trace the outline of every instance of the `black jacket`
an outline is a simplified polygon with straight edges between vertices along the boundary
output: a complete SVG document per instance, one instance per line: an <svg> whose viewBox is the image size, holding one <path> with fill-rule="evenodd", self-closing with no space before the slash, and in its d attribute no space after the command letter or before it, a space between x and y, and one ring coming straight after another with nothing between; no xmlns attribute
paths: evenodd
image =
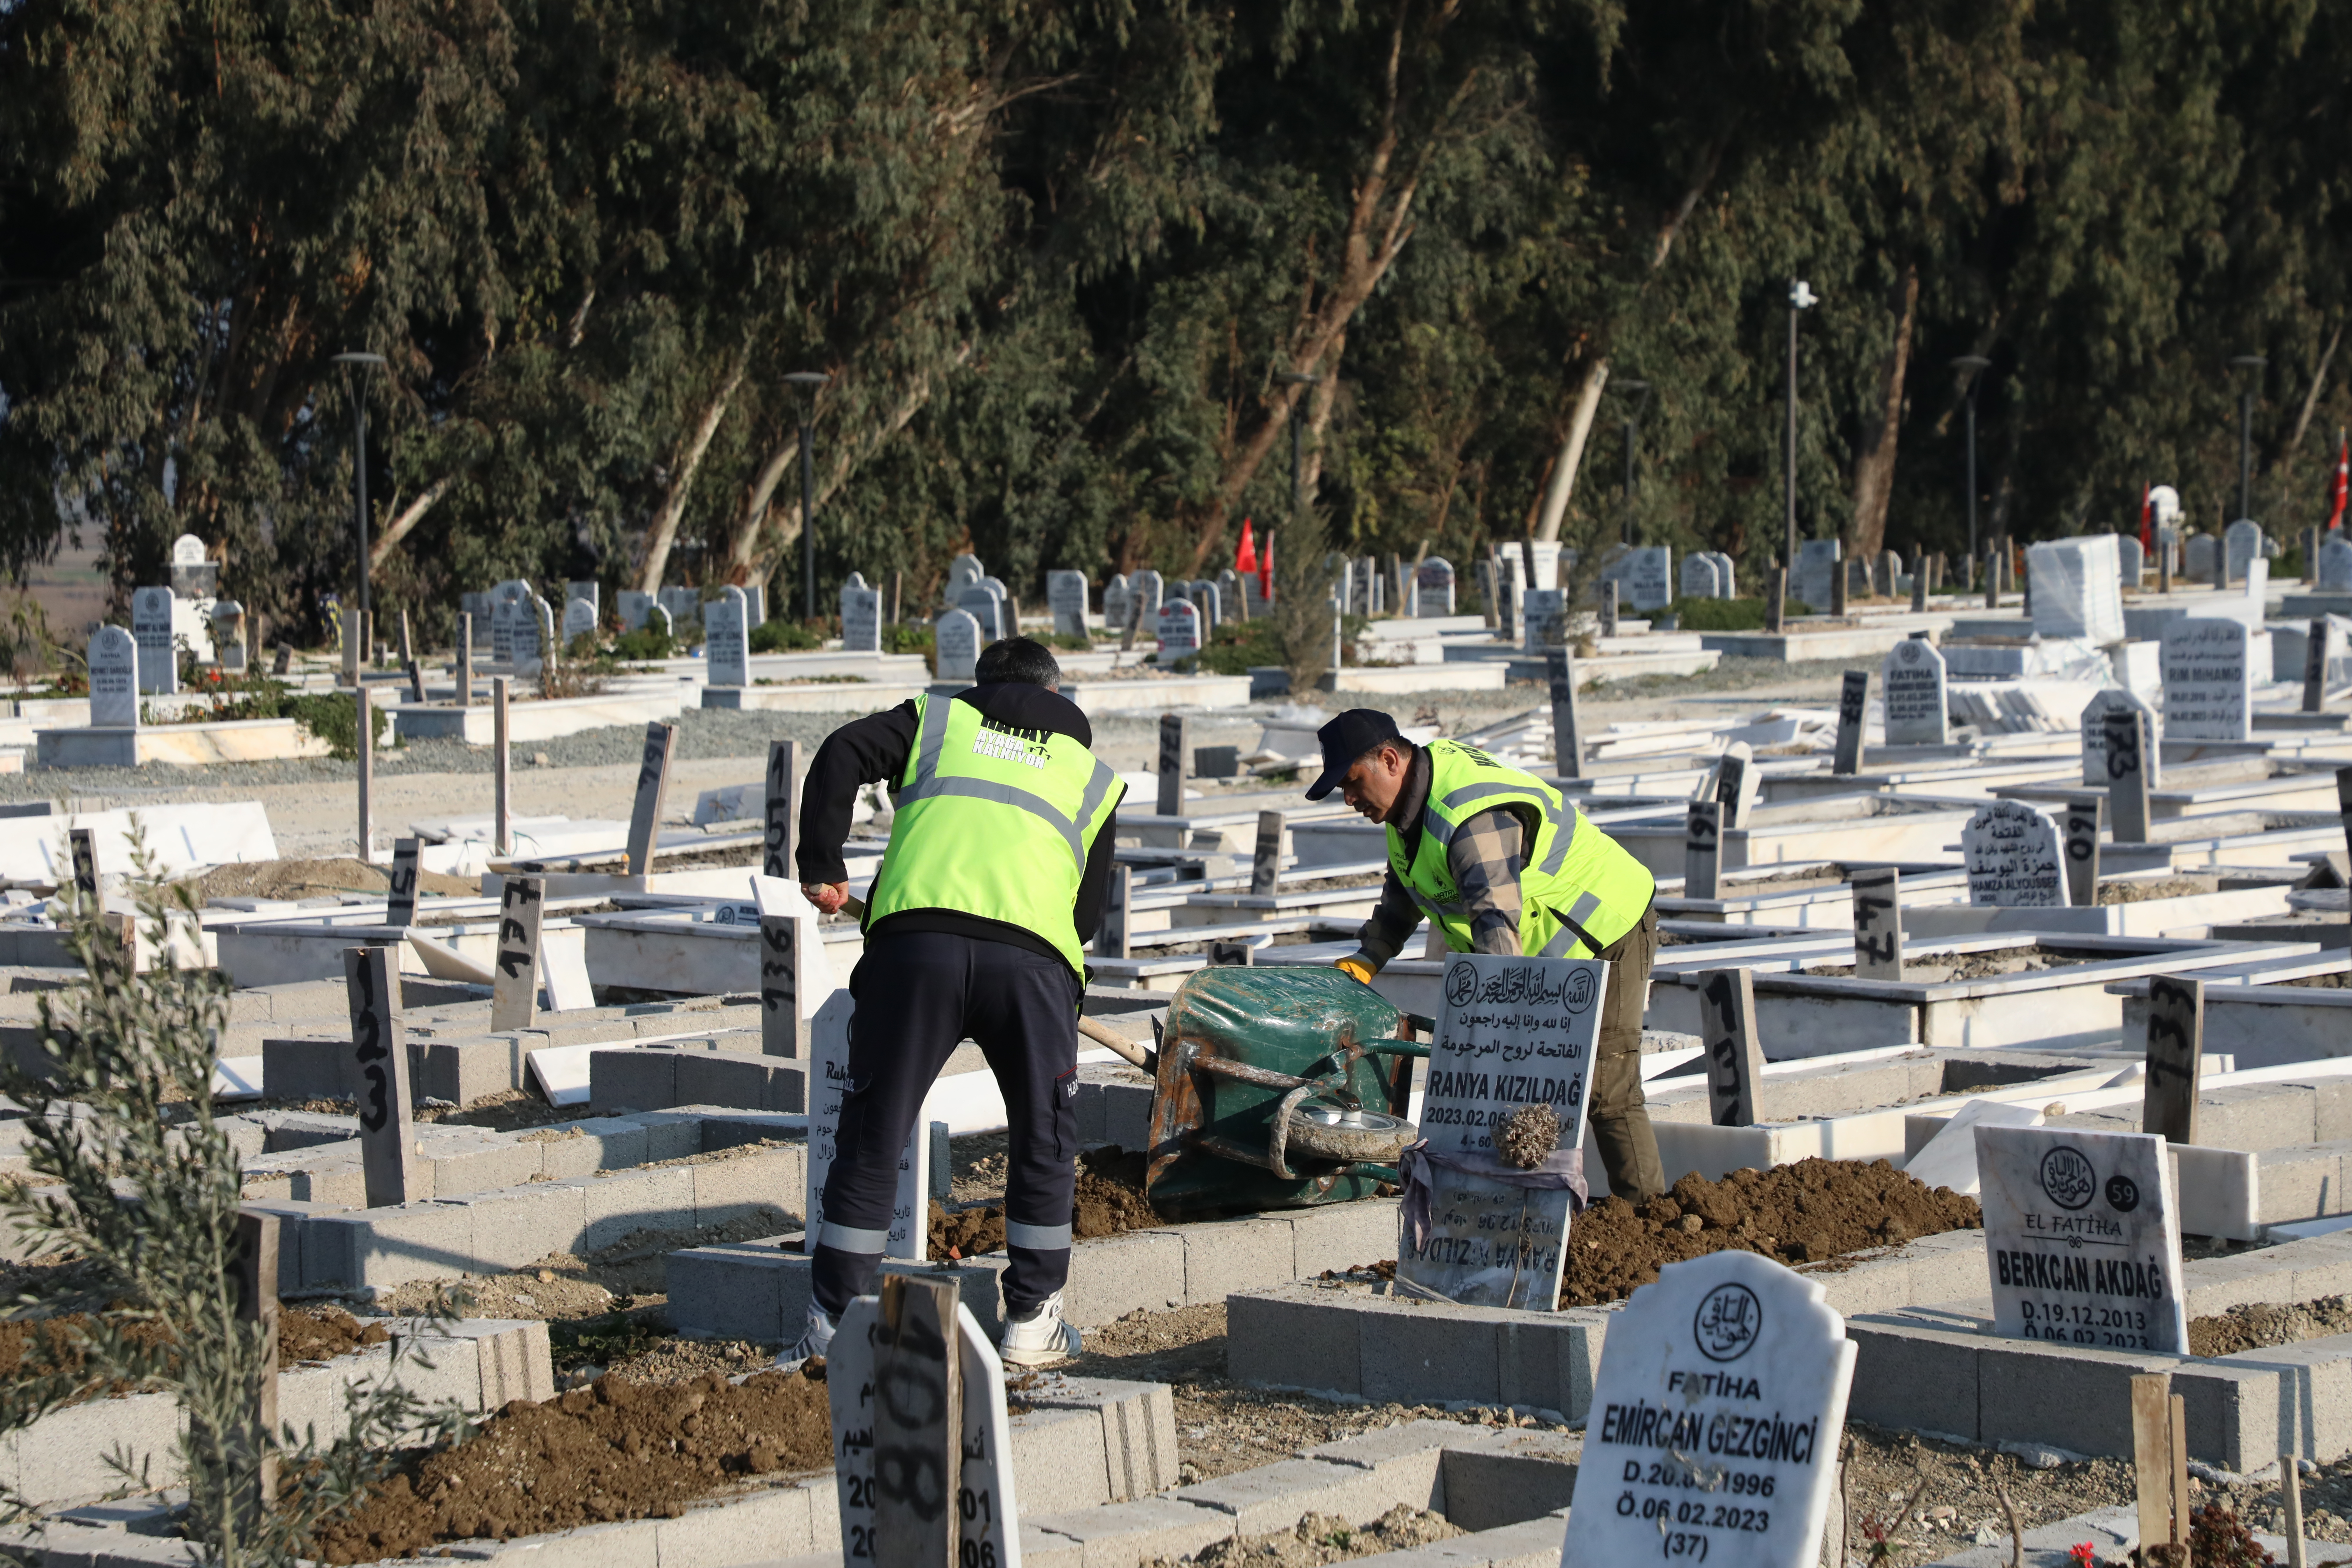
<svg viewBox="0 0 2352 1568"><path fill-rule="evenodd" d="M856 794L862 784L881 782L897 786L917 740L918 711L912 701L846 724L827 738L814 759L804 783L796 861L803 883L828 884L844 880L847 872L840 849L849 829ZM975 686L953 696L1002 723L1067 735L1091 747L1091 724L1073 702L1044 688L1023 682ZM1013 944L1056 958L1065 956L1051 941L1024 928L957 910L921 908L901 911L872 924L866 935L920 931L947 932ZM1116 839L1115 816L1093 843L1072 910L1075 933L1081 946L1092 939L1099 924Z"/></svg>

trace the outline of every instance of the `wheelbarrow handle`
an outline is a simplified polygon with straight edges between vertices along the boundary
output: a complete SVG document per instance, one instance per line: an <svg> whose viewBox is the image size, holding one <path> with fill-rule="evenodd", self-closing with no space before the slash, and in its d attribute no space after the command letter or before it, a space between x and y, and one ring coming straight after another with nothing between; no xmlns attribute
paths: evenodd
<svg viewBox="0 0 2352 1568"><path fill-rule="evenodd" d="M1431 1046L1422 1042L1395 1039L1379 1039L1364 1043L1361 1049L1366 1056L1394 1056L1427 1059L1431 1057Z"/></svg>

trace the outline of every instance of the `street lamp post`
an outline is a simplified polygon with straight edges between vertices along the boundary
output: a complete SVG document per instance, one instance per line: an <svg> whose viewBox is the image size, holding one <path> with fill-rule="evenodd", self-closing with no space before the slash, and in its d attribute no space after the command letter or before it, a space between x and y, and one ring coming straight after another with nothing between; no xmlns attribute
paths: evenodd
<svg viewBox="0 0 2352 1568"><path fill-rule="evenodd" d="M1785 535L1784 571L1792 576L1798 550L1797 494L1797 393L1799 316L1820 300L1805 279L1792 279L1790 285L1787 348L1785 456L1784 469Z"/></svg>
<svg viewBox="0 0 2352 1568"><path fill-rule="evenodd" d="M332 362L344 367L344 377L353 410L355 427L353 457L354 517L358 550L356 604L363 634L370 605L369 518L365 470L366 418L364 398L367 372L385 366L387 361L379 354L354 352L335 355Z"/></svg>
<svg viewBox="0 0 2352 1568"><path fill-rule="evenodd" d="M1638 379L1612 380L1610 389L1630 395L1633 397L1632 408L1622 422L1624 470L1623 519L1621 530L1622 542L1630 547L1635 542L1634 503L1636 486L1636 456L1640 423L1651 389L1649 382Z"/></svg>
<svg viewBox="0 0 2352 1568"><path fill-rule="evenodd" d="M1303 455L1303 437L1307 410L1307 389L1319 384L1322 378L1318 374L1297 372L1279 372L1275 378L1278 384L1298 386L1302 389L1294 401L1290 422L1291 433L1294 517L1303 518L1307 505Z"/></svg>
<svg viewBox="0 0 2352 1568"><path fill-rule="evenodd" d="M2252 493L2251 429L2253 405L2263 371L2267 365L2267 356L2248 354L2232 357L2230 363L2233 368L2252 372L2241 392L2241 477L2239 518L2252 518Z"/></svg>
<svg viewBox="0 0 2352 1568"><path fill-rule="evenodd" d="M813 428L814 398L817 391L828 384L832 376L825 373L791 373L783 378L788 384L805 389L807 395L803 403L799 426L799 449L803 507L804 620L814 621L817 614L815 540L813 475Z"/></svg>
<svg viewBox="0 0 2352 1568"><path fill-rule="evenodd" d="M1969 563L1973 563L1978 558L1977 396L1982 373L1992 362L1981 355L1965 355L1955 358L1950 363L1968 376L1965 396L1966 459L1965 464L1965 488Z"/></svg>

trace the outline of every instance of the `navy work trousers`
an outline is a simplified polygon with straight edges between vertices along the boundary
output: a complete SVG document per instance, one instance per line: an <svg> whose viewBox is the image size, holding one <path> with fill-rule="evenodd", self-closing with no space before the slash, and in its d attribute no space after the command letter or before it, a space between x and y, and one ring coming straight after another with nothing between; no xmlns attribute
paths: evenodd
<svg viewBox="0 0 2352 1568"><path fill-rule="evenodd" d="M1027 1313L1066 1283L1077 1149L1075 1109L1080 980L1066 963L1019 946L944 932L915 931L872 940L850 980L855 1009L839 1128L824 1188L823 1234L813 1240L814 1303L835 1321L851 1300L870 1290L893 1216L899 1158L929 1089L958 1043L968 1037L980 1047L1002 1089L1009 1125L1007 1212L1010 1263L1003 1282L1005 1305L1014 1314Z"/></svg>

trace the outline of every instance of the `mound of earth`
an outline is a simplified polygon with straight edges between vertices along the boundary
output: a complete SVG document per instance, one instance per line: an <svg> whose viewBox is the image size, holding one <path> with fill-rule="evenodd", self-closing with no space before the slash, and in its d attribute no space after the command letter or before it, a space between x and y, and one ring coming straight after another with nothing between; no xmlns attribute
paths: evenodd
<svg viewBox="0 0 2352 1568"><path fill-rule="evenodd" d="M1927 1185L1887 1163L1809 1159L1767 1172L1741 1169L1715 1183L1686 1173L1668 1192L1637 1205L1609 1196L1577 1216L1570 1226L1559 1306L1587 1306L1615 1300L1656 1279L1663 1266L1730 1247L1752 1251L1789 1265L1815 1263L1861 1250L1893 1246L1922 1237L1982 1226L1978 1200Z"/></svg>
<svg viewBox="0 0 2352 1568"><path fill-rule="evenodd" d="M317 1531L307 1555L333 1565L415 1556L434 1543L469 1539L505 1539L614 1521L678 1517L687 1504L748 1477L828 1468L833 1459L826 1384L798 1375L766 1371L735 1385L715 1372L683 1385L646 1385L607 1377L542 1404L515 1400L469 1438L380 1483L355 1511Z"/></svg>
<svg viewBox="0 0 2352 1568"><path fill-rule="evenodd" d="M1096 1239L1163 1224L1142 1194L1144 1157L1110 1145L1083 1154L1074 1198L1073 1227L1076 1239ZM952 1212L933 1201L929 1219L929 1255L936 1258L963 1258L1002 1250L1005 1245L1005 1215L1003 1204Z"/></svg>
<svg viewBox="0 0 2352 1568"><path fill-rule="evenodd" d="M87 1363L82 1334L93 1320L87 1313L68 1313L46 1318L0 1322L0 1381L57 1373L79 1373ZM389 1340L382 1324L364 1324L339 1308L321 1306L308 1309L288 1308L279 1312L278 1353L281 1367L322 1361ZM154 1321L128 1321L121 1326L128 1340L152 1348L174 1342L167 1326ZM90 1389L89 1397L102 1392L127 1392L130 1385L118 1382L107 1390Z"/></svg>
<svg viewBox="0 0 2352 1568"><path fill-rule="evenodd" d="M350 857L318 859L282 859L217 866L190 884L199 900L218 897L247 897L293 900L347 893L383 894L389 890L388 869ZM419 871L419 893L447 896L479 896L478 880L444 873Z"/></svg>
<svg viewBox="0 0 2352 1568"><path fill-rule="evenodd" d="M2250 1303L2234 1307L2218 1315L2191 1319L2188 1325L2190 1354L2200 1356L2218 1356L2294 1343L2352 1331L2352 1299L2338 1295L2292 1304Z"/></svg>

